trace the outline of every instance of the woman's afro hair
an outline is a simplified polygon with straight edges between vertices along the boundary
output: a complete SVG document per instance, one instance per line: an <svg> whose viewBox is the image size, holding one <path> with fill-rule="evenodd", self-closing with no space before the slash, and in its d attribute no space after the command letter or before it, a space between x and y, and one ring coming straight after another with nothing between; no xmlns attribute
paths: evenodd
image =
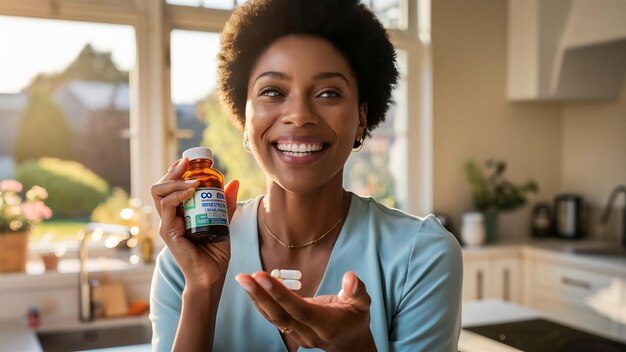
<svg viewBox="0 0 626 352"><path fill-rule="evenodd" d="M397 83L398 75L395 51L384 28L371 11L358 0L250 0L235 10L221 33L221 50L218 56L218 66L220 97L235 123L243 129L245 122L245 109L249 76L259 57L275 40L290 35L309 35L319 37L329 41L340 52L344 55L355 74L358 83L359 101L368 105L366 135L385 119L385 114L392 102L392 91Z"/></svg>

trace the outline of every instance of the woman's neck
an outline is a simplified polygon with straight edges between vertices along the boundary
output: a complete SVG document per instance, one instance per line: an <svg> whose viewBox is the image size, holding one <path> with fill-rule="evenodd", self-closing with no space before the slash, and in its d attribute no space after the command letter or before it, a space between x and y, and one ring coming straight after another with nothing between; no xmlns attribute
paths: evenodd
<svg viewBox="0 0 626 352"><path fill-rule="evenodd" d="M287 191L275 183L269 185L267 193L259 210L259 227L267 226L271 233L287 244L302 244L316 239L328 232L338 221L346 216L350 202L349 193L343 190L341 177L334 180L317 189L303 194ZM330 231L334 233L339 231Z"/></svg>

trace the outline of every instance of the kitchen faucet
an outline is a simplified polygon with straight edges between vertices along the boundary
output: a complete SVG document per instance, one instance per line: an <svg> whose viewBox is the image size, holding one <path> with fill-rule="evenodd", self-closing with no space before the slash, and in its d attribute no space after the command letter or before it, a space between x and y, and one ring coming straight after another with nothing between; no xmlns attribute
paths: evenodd
<svg viewBox="0 0 626 352"><path fill-rule="evenodd" d="M84 322L93 320L92 309L92 303L91 286L89 282L88 267L88 238L94 233L99 233L100 235L109 234L115 234L130 235L130 229L125 226L108 224L94 223L88 223L84 230L79 232L78 235L80 239L79 256L80 267L79 274L79 319Z"/></svg>
<svg viewBox="0 0 626 352"><path fill-rule="evenodd" d="M615 188L611 193L608 201L600 218L600 225L605 226L608 221L616 198L619 193L622 192L626 195L626 185L620 185ZM626 248L626 205L625 205L622 212L622 247Z"/></svg>

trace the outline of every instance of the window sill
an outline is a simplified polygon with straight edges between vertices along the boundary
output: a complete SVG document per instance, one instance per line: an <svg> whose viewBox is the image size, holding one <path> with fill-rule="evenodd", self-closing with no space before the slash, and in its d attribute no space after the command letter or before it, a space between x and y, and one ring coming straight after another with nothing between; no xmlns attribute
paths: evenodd
<svg viewBox="0 0 626 352"><path fill-rule="evenodd" d="M0 293L11 291L16 291L28 289L42 289L48 287L67 287L67 285L78 285L78 273L80 269L80 263L78 259L72 258L60 260L58 270L54 271L45 271L44 264L40 261L28 261L26 272L14 273L0 273ZM143 278L150 277L154 269L154 264L132 264L126 260L108 257L101 257L97 258L90 258L87 263L89 273L92 278L104 275L109 276L118 276L123 277L125 281L135 278Z"/></svg>

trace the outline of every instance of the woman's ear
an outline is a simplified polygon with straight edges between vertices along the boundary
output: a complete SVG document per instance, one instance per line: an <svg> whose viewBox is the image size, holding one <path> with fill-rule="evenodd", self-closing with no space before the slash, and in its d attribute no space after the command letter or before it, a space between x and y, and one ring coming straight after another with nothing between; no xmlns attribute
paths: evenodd
<svg viewBox="0 0 626 352"><path fill-rule="evenodd" d="M356 139L364 137L364 133L367 126L367 115L368 107L367 103L361 103L359 106L359 127L357 131L357 134Z"/></svg>

